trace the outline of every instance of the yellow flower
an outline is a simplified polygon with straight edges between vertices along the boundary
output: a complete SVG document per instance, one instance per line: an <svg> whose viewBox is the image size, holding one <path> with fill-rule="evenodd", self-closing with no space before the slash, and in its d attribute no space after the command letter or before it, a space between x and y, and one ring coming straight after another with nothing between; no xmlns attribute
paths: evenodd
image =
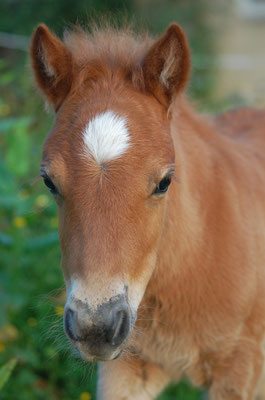
<svg viewBox="0 0 265 400"><path fill-rule="evenodd" d="M17 228L23 228L26 224L27 223L25 218L23 217L18 216L14 218L13 221L13 225Z"/></svg>
<svg viewBox="0 0 265 400"><path fill-rule="evenodd" d="M8 324L6 326L5 324L4 330L7 340L12 341L16 340L18 338L19 334L18 330L17 329L14 325Z"/></svg>
<svg viewBox="0 0 265 400"><path fill-rule="evenodd" d="M9 342L11 342L17 340L19 333L16 327L10 324L6 324L1 330L0 328L0 343Z"/></svg>
<svg viewBox="0 0 265 400"><path fill-rule="evenodd" d="M32 326L30 327L35 327L37 324L37 320L35 318L31 317L29 319L28 317L27 323L28 321L28 325Z"/></svg>
<svg viewBox="0 0 265 400"><path fill-rule="evenodd" d="M6 348L5 344L4 343L0 343L0 352L4 352Z"/></svg>
<svg viewBox="0 0 265 400"><path fill-rule="evenodd" d="M56 308L55 306L55 311L58 316L62 317L64 313L64 307L62 306L57 306Z"/></svg>
<svg viewBox="0 0 265 400"><path fill-rule="evenodd" d="M88 392L82 392L80 396L80 400L91 400L91 394Z"/></svg>
<svg viewBox="0 0 265 400"><path fill-rule="evenodd" d="M47 195L43 194L38 196L37 197L35 201L35 205L39 208L43 208L47 207L47 206L49 203L49 197Z"/></svg>

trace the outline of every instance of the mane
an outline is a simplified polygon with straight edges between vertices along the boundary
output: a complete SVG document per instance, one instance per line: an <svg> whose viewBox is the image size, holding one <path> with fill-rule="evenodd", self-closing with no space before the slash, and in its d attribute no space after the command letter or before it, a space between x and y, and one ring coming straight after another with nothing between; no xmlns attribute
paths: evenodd
<svg viewBox="0 0 265 400"><path fill-rule="evenodd" d="M65 31L64 36L64 42L73 55L76 62L81 65L85 64L92 61L99 61L112 68L120 68L131 69L139 64L150 47L153 41L153 39L145 32L138 34L134 32L130 26L127 26L120 29L105 23L99 25L95 23L90 26L90 32L78 26L75 25L73 29Z"/></svg>

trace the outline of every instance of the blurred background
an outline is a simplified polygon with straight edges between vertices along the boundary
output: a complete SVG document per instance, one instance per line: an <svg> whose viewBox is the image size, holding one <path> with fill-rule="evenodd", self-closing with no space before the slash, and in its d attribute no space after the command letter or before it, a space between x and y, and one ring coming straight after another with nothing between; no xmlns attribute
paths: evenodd
<svg viewBox="0 0 265 400"><path fill-rule="evenodd" d="M181 24L188 36L192 50L192 78L189 88L189 94L201 112L218 113L234 106L248 105L260 107L265 105L265 0L56 0L1 0L0 5L0 398L4 400L31 400L39 399L86 400L95 399L96 366L87 366L72 356L62 328L64 295L62 274L60 270L60 253L57 231L57 214L54 202L41 181L35 181L38 176L42 143L53 122L53 116L45 112L42 99L35 89L29 64L28 50L29 38L38 23L45 22L56 34L61 35L65 26L77 22L86 26L90 15L114 15L119 22L126 13L128 20L134 20L135 29L145 28L156 35L164 31L169 23L175 21ZM205 398L205 394L184 381L177 385L172 385L160 396L159 400L190 400Z"/></svg>

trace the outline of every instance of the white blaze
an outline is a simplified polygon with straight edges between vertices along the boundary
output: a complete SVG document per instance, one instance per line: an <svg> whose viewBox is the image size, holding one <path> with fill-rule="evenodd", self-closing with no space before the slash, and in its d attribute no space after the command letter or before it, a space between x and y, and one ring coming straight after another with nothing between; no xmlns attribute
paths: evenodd
<svg viewBox="0 0 265 400"><path fill-rule="evenodd" d="M116 114L110 110L97 115L92 119L88 123L83 134L85 147L85 156L92 156L99 165L120 157L126 152L130 145L129 140L131 136L127 127L127 122L125 118Z"/></svg>

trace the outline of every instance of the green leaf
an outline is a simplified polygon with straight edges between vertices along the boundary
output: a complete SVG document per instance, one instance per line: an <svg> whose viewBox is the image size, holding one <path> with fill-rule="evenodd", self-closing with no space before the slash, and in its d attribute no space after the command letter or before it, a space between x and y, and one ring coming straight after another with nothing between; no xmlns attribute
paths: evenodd
<svg viewBox="0 0 265 400"><path fill-rule="evenodd" d="M4 385L8 380L17 362L17 359L14 358L10 360L0 368L0 390L2 389Z"/></svg>

